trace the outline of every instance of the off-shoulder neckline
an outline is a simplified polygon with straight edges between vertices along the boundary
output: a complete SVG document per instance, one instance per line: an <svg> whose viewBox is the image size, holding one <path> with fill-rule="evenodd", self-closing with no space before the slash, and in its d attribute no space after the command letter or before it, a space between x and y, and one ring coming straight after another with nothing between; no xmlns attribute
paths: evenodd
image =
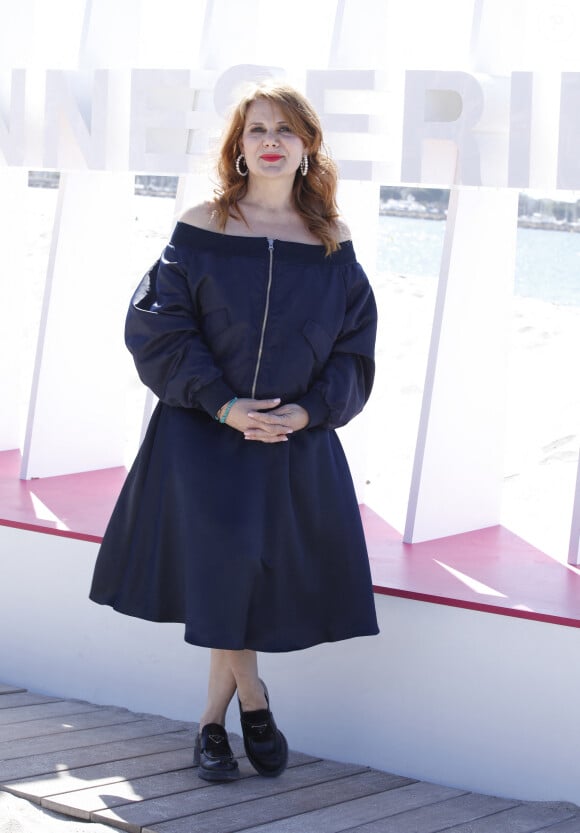
<svg viewBox="0 0 580 833"><path fill-rule="evenodd" d="M356 260L352 241L348 240L340 243L340 248L327 256L324 244L311 244L284 240L262 236L231 235L210 230L179 220L176 224L171 240L174 244L198 246L233 256L242 255L253 257L263 257L269 247L269 240L273 240L274 256L287 261L309 263L347 264Z"/></svg>
<svg viewBox="0 0 580 833"><path fill-rule="evenodd" d="M288 245L304 246L313 249L325 249L323 244L306 243L299 241L286 240L281 238L271 238L266 235L235 235L212 230L197 226L182 220L178 220L176 225L193 229L198 232L202 232L222 238L229 238L235 240L252 240L267 241L272 239L276 242ZM346 244L351 244L353 240L349 239L339 242L340 247Z"/></svg>

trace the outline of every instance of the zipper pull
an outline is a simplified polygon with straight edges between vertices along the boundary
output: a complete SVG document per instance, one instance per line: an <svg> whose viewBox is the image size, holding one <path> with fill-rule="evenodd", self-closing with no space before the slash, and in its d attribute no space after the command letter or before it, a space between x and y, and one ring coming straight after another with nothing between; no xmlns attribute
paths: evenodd
<svg viewBox="0 0 580 833"><path fill-rule="evenodd" d="M269 251L273 251L274 247L274 239L272 238L267 238L268 240L268 247Z"/></svg>

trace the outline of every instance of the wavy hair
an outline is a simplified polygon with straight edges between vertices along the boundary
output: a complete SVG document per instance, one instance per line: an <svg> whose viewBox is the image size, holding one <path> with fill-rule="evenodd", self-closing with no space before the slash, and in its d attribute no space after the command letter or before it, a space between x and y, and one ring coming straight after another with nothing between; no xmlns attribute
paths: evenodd
<svg viewBox="0 0 580 833"><path fill-rule="evenodd" d="M219 229L224 232L229 217L237 217L246 222L238 202L247 194L247 177L239 176L234 163L241 152L239 141L243 131L249 106L258 99L264 99L279 107L290 128L304 143L308 151L309 171L305 177L297 169L292 190L294 205L309 231L319 239L329 254L339 248L337 225L338 214L336 195L338 179L337 166L329 156L324 146L320 121L310 102L299 92L287 84L276 82L263 82L248 89L234 108L224 131L217 161L218 185L215 190L216 200L215 213Z"/></svg>

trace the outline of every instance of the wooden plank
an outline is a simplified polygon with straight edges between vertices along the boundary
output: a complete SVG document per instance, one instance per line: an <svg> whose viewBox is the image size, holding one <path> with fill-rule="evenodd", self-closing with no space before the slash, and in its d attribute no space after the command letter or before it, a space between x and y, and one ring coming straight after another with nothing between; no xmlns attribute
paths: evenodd
<svg viewBox="0 0 580 833"><path fill-rule="evenodd" d="M9 709L20 708L24 706L55 702L64 699L36 694L31 693L25 693L5 694L0 697L0 710Z"/></svg>
<svg viewBox="0 0 580 833"><path fill-rule="evenodd" d="M96 823L100 822L136 833L190 833L194 829L203 829L205 833L341 833L491 833L580 833L580 808L565 802L522 802L449 789L358 766L325 761L292 751L288 771L278 779L259 778L245 757L241 737L230 733L231 744L240 761L242 779L229 785L210 785L198 778L191 761L197 725L153 715L135 714L125 709L38 695L5 683L0 685L0 790L35 801L49 811Z"/></svg>
<svg viewBox="0 0 580 833"><path fill-rule="evenodd" d="M485 818L447 828L445 833L537 833L541 831L545 833L545 828L558 822L573 818L576 814L569 804L550 802L543 803L535 802L530 802ZM578 829L580 832L580 820L577 820Z"/></svg>
<svg viewBox="0 0 580 833"><path fill-rule="evenodd" d="M580 807L575 809L579 812L573 818L550 826L544 829L541 833L580 833Z"/></svg>
<svg viewBox="0 0 580 833"><path fill-rule="evenodd" d="M184 769L192 769L192 748L189 743L184 747L118 760L114 760L64 771L6 782L2 784L2 789L15 795L40 803L41 799L55 795L94 788L101 789L117 782L131 781L138 778Z"/></svg>
<svg viewBox="0 0 580 833"><path fill-rule="evenodd" d="M94 764L122 760L128 758L174 749L189 747L192 751L196 733L191 730L185 730L156 734L148 727L149 735L116 742L106 743L88 747L72 749L4 761L0 761L0 783L4 784L24 778L59 772Z"/></svg>
<svg viewBox="0 0 580 833"><path fill-rule="evenodd" d="M12 793L39 802L43 798L68 792L100 787L123 781L131 781L148 776L184 769L192 770L192 747L188 743L185 748L172 749L166 752L158 752L73 769L4 783L3 788ZM296 766L321 760L303 753L291 752L289 756L289 766ZM243 756L243 746L240 738L230 734L230 743L236 756Z"/></svg>
<svg viewBox="0 0 580 833"><path fill-rule="evenodd" d="M32 737L0 743L0 761L5 762L11 759L22 758L33 755L37 757L46 753L63 752L73 749L89 748L93 746L116 741L173 731L183 728L191 724L179 723L167 718L155 718L135 720L115 726L105 726L92 729L81 730L67 734L63 733L36 738Z"/></svg>
<svg viewBox="0 0 580 833"><path fill-rule="evenodd" d="M431 804L427 806L401 813L389 818L383 817L372 822L349 829L349 833L418 833L437 833L458 824L497 814L501 811L519 806L521 801L504 799L472 793Z"/></svg>
<svg viewBox="0 0 580 833"><path fill-rule="evenodd" d="M149 776L128 779L107 785L105 790L102 785L49 796L42 799L41 805L49 809L82 819L89 819L93 813L134 802L153 799L198 789L207 788L208 782L201 780L192 765L190 752L184 765L178 770L168 770ZM241 778L258 777L247 758L243 757L239 759ZM305 765L304 756L294 753L289 757L289 766ZM353 771L364 769L353 765Z"/></svg>
<svg viewBox="0 0 580 833"><path fill-rule="evenodd" d="M190 792L96 813L91 815L92 821L104 821L134 833L139 833L140 829L186 833L198 828L206 833L223 833L306 810L335 803L353 797L393 789L410 781L405 778L371 770L343 777L345 764L329 761L321 762L288 770L279 779L250 778L228 784L226 789L216 789L212 786Z"/></svg>
<svg viewBox="0 0 580 833"><path fill-rule="evenodd" d="M0 749L2 743L29 738L37 739L44 736L64 733L65 734L76 731L138 721L140 717L123 708L110 707L63 717L54 717L43 720L14 723L4 726L0 730Z"/></svg>
<svg viewBox="0 0 580 833"><path fill-rule="evenodd" d="M122 809L125 805L170 796L198 789L207 788L208 784L197 777L196 771L191 764L191 755L189 755L189 767L176 771L165 772L154 776L117 782L106 786L100 786L43 798L41 804L48 809L90 821L91 815L114 808L120 808L119 813L123 813ZM256 775L255 771L249 772L251 765L243 758L239 763L244 777Z"/></svg>
<svg viewBox="0 0 580 833"><path fill-rule="evenodd" d="M2 736L2 727L14 723L28 721L42 720L53 716L77 714L92 711L98 711L101 707L82 701L75 701L61 700L49 703L0 710L0 740Z"/></svg>
<svg viewBox="0 0 580 833"><path fill-rule="evenodd" d="M339 833L363 824L425 806L429 806L468 793L424 782L417 782L391 791L352 799L345 795L342 803L335 802L335 805L326 808L319 806L292 818L290 813L287 818L274 819L264 824L257 818L245 826L244 833L304 833L312 831L319 833ZM154 828L155 833L184 833L188 828L170 824L166 826L159 825ZM214 828L209 827L206 832L204 817L202 828L205 833L209 833ZM202 817L197 817L194 823L201 824ZM152 829L142 832L154 833ZM239 830L233 825L230 830Z"/></svg>
<svg viewBox="0 0 580 833"><path fill-rule="evenodd" d="M0 683L0 695L10 694L23 693L27 691L25 688L16 687L9 684L4 683Z"/></svg>

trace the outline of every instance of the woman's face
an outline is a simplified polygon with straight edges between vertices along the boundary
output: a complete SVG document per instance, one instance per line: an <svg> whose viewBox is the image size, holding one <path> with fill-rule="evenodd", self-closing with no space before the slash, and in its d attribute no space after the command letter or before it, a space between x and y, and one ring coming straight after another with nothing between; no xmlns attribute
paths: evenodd
<svg viewBox="0 0 580 833"><path fill-rule="evenodd" d="M294 177L296 171L306 150L303 140L292 132L279 107L266 99L257 99L249 105L241 138L239 143L251 175L273 178L280 176Z"/></svg>

